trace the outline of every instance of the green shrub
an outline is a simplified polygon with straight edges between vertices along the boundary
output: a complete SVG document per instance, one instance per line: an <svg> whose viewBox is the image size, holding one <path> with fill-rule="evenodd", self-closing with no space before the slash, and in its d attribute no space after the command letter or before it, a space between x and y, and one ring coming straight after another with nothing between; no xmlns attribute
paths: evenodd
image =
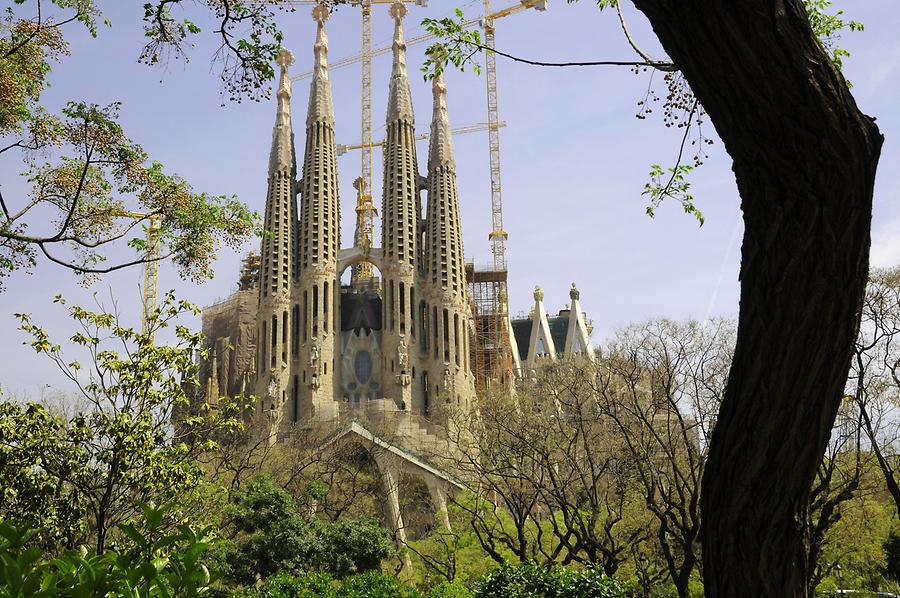
<svg viewBox="0 0 900 598"><path fill-rule="evenodd" d="M85 550L66 552L54 559L46 559L40 546L32 545L38 531L0 520L0 598L114 596L191 598L205 593L212 577L200 560L209 545L208 530L196 532L187 526L179 526L175 532L162 531L164 508L145 506L143 526L121 525L125 538L120 547L98 555Z"/></svg>
<svg viewBox="0 0 900 598"><path fill-rule="evenodd" d="M270 577L257 589L252 589L238 595L247 598L335 598L337 587L332 577L326 573L319 573L292 575L285 573L280 573Z"/></svg>
<svg viewBox="0 0 900 598"><path fill-rule="evenodd" d="M617 581L594 569L584 569L576 570L560 568L547 568L530 562L513 565L504 564L475 584L474 598L618 598L626 596L625 588Z"/></svg>
<svg viewBox="0 0 900 598"><path fill-rule="evenodd" d="M372 571L346 578L335 595L338 598L421 598L422 594L414 588L405 584L394 577Z"/></svg>
<svg viewBox="0 0 900 598"><path fill-rule="evenodd" d="M299 574L295 575L277 574L267 579L259 588L246 591L241 596L245 598L472 598L472 593L459 584L443 583L426 592L422 592L411 586L405 584L394 577L372 571L361 574L350 576L342 580L336 580L328 574L322 573Z"/></svg>
<svg viewBox="0 0 900 598"><path fill-rule="evenodd" d="M373 519L343 520L332 523L301 516L292 497L269 478L262 476L256 479L230 510L231 526L238 533L234 547L229 550L227 571L230 578L239 583L252 584L259 578L264 579L277 573L299 574L309 571L327 572L339 578L353 574L380 569L381 561L396 555L396 549L389 533Z"/></svg>
<svg viewBox="0 0 900 598"><path fill-rule="evenodd" d="M423 593L423 598L473 598L473 592L458 582L452 582L442 581L427 591Z"/></svg>

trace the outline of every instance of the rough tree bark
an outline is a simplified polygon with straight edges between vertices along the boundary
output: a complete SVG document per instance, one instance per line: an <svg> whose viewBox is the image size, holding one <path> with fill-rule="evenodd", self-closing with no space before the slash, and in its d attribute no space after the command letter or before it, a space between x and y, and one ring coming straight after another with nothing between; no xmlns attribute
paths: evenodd
<svg viewBox="0 0 900 598"><path fill-rule="evenodd" d="M736 351L704 478L701 503L704 574L707 596L805 596L807 572L804 525L811 482L819 466L843 391L857 329L868 269L873 186L882 138L873 120L860 112L841 74L834 68L810 29L802 0L632 0L648 18L667 53L680 68L709 115L732 159L746 226L742 249L740 313Z"/></svg>

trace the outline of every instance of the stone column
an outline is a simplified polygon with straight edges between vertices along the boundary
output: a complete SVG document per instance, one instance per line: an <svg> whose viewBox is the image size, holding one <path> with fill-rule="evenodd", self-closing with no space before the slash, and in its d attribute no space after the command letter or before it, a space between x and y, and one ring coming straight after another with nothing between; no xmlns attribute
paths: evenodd
<svg viewBox="0 0 900 598"><path fill-rule="evenodd" d="M430 477L425 480L436 511L436 516L440 522L447 530L452 532L449 516L445 490L445 481Z"/></svg>

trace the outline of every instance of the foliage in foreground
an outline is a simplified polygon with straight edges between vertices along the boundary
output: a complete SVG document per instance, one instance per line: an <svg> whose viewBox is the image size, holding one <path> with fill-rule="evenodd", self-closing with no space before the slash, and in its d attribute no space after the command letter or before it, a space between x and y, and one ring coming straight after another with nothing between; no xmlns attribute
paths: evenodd
<svg viewBox="0 0 900 598"><path fill-rule="evenodd" d="M166 511L172 507L157 507L150 505L143 508L142 525L126 524L121 527L125 540L121 546L98 554L85 549L68 551L53 559L47 557L42 550L32 542L38 530L17 526L0 519L0 598L48 597L129 596L136 597L192 597L205 594L212 576L201 560L211 541L208 528L197 530L182 524L174 531L165 531Z"/></svg>
<svg viewBox="0 0 900 598"><path fill-rule="evenodd" d="M199 386L197 357L206 358L201 335L174 323L181 316L198 310L169 292L149 319L146 332L124 327L115 314L90 311L75 305L68 308L78 331L70 337L66 351L26 314L18 314L22 329L31 336L29 346L47 357L69 378L84 409L69 418L55 414L40 404L0 403L0 482L0 517L12 519L42 530L40 536L45 548L67 549L90 541L98 554L103 552L115 527L140 515L140 503L163 503L177 496L182 508L204 479L196 460L218 446L217 438L241 428L239 402L222 399L214 407L202 404L191 413L190 396ZM176 337L170 346L155 345L153 336L172 326ZM72 349L87 357L83 362L73 358Z"/></svg>
<svg viewBox="0 0 900 598"><path fill-rule="evenodd" d="M73 96L58 113L49 109L42 97L52 67L69 55L73 47L66 34L79 23L95 38L100 23L109 24L94 0L59 0L31 2L18 0L0 14L0 153L5 160L20 161L24 169L21 180L29 190L10 188L0 198L0 291L4 291L7 278L18 270L30 271L41 259L70 269L90 281L100 274L159 259L172 259L183 277L193 280L210 279L216 253L224 246L235 248L247 240L255 227L256 215L232 196L198 192L183 178L165 168L128 135L121 122L119 102L102 105ZM212 0L205 9L224 18L220 28L231 48L234 20L240 11L241 29L252 22L255 43L239 40L245 46L233 56L223 45L223 79L226 89L251 96L268 94L265 83L273 74L271 63L281 39L272 21L273 13L261 3L259 10L240 9L233 2L228 10ZM173 3L167 0L145 5L145 62L158 62L160 51L178 51L188 33L200 32L193 23L175 24L167 7Z"/></svg>

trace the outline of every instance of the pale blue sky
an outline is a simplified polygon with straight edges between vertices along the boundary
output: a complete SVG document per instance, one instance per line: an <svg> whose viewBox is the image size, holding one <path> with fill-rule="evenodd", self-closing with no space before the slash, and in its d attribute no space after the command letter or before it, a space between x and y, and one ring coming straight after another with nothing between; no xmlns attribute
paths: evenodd
<svg viewBox="0 0 900 598"><path fill-rule="evenodd" d="M566 306L570 282L577 282L598 343L622 325L658 316L682 318L737 314L740 223L739 201L728 157L717 140L705 165L692 177L694 195L707 220L702 229L676 205L663 206L653 221L646 216L641 191L651 163L671 164L677 153L680 132L663 127L660 111L643 122L633 116L649 79L623 68L540 69L498 58L501 117L508 125L501 133L505 229L509 232L510 305L513 313L530 309L533 285L542 284L551 313ZM100 103L122 100L122 120L127 132L170 170L188 179L197 190L233 194L262 212L266 186L266 166L275 102L223 103L208 60L214 49L208 38L194 50L190 64L171 63L165 71L139 65L141 1L100 1L114 25L94 39L71 28L72 55L54 69L44 103L55 109L71 98ZM866 32L847 35L841 44L853 53L844 68L862 110L876 117L886 138L876 185L872 262L879 267L900 264L900 182L897 178L900 74L900 14L894 0L840 1L849 16L866 24ZM24 346L12 313L28 310L60 340L72 332L68 317L50 301L60 291L72 301L90 302L93 292L108 303L112 292L125 318L139 325L139 268L117 273L84 290L69 272L42 262L32 275L16 274L0 298L0 383L7 391L35 393L45 385L66 389L61 376ZM549 60L633 59L613 13L602 13L588 0L572 5L553 0L546 12L527 11L497 22L497 48L525 57ZM487 140L482 132L455 139L466 255L483 264L489 261L490 202ZM226 296L234 289L239 259L250 245L239 252L223 251L216 266L216 278L200 286L184 282L167 266L161 270L160 289L176 288L178 295L204 306ZM454 126L486 121L485 78L470 72L447 74L449 113ZM359 141L359 66L332 72L338 142ZM307 5L280 17L286 45L297 56L294 73L311 66L314 28ZM343 7L328 22L331 61L359 52L359 9ZM339 158L343 245L352 243L354 192L352 184L360 169L357 153ZM418 130L427 130L431 115L430 86L417 74L425 44L409 48ZM384 123L390 55L374 59L376 138ZM411 7L405 24L408 38L419 32L422 17L446 15L462 1L430 0L430 8ZM18 160L5 158L0 163L0 183L11 203L25 191ZM636 38L654 55L662 54L645 20L629 3L625 10ZM294 123L299 148L302 144L308 81L294 87ZM375 46L389 44L392 24L384 5L373 8ZM464 6L467 18L481 14L480 0ZM427 143L419 142L420 169L424 171ZM376 190L380 190L380 155L375 152ZM495 1L495 10L513 3Z"/></svg>

